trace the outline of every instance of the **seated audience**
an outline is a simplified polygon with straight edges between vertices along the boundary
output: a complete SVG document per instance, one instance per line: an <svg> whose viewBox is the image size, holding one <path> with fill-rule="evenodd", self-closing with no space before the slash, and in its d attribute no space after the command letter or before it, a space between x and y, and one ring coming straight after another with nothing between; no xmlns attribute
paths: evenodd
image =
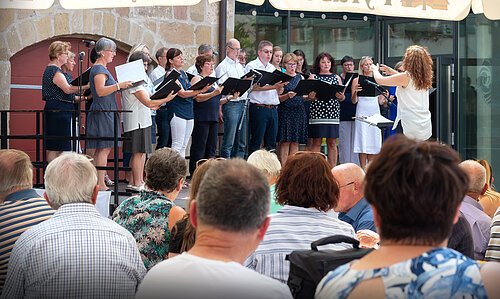
<svg viewBox="0 0 500 299"><path fill-rule="evenodd" d="M169 148L162 148L155 151L148 160L146 164L146 190L141 191L139 195L131 197L120 204L113 214L112 219L125 228L134 236L144 264L147 269L167 258L171 230L176 222L184 217L185 211L180 207L175 205L174 202L182 188L187 172L187 166L183 157L175 151Z"/></svg>
<svg viewBox="0 0 500 299"><path fill-rule="evenodd" d="M129 232L111 220L101 216L94 206L96 201L99 188L96 169L87 157L74 153L63 153L49 164L45 172L45 197L50 206L56 210L53 216L22 234L14 246L9 264L9 269L2 298L133 298L139 284L146 272L134 239Z"/></svg>
<svg viewBox="0 0 500 299"><path fill-rule="evenodd" d="M190 208L190 221L196 229L196 240L194 245L189 251L160 263L150 270L141 284L136 298L214 298L292 298L287 286L248 269L241 265L245 259L257 246L261 241L269 224L268 212L269 206L269 188L265 177L254 167L242 160L232 160L215 163L208 171L202 181L196 198L192 202Z"/></svg>
<svg viewBox="0 0 500 299"><path fill-rule="evenodd" d="M453 225L451 233L449 237L447 247L455 250L472 259L474 259L474 245L472 232L469 223L462 212L460 211L458 221Z"/></svg>
<svg viewBox="0 0 500 299"><path fill-rule="evenodd" d="M493 178L491 166L486 160L480 160L478 161L486 170L486 179L487 189L484 194L480 196L479 201L484 211L489 217L493 218L495 212L500 206L500 193L495 190L492 185L494 181L494 176Z"/></svg>
<svg viewBox="0 0 500 299"><path fill-rule="evenodd" d="M492 220L492 222L490 238L487 250L485 256L485 260L488 261L493 261L500 262L500 208L498 208Z"/></svg>
<svg viewBox="0 0 500 299"><path fill-rule="evenodd" d="M467 192L463 199L460 209L461 213L463 213L469 224L471 229L474 243L474 258L478 260L483 260L485 256L486 251L490 237L491 218L484 213L482 207L478 201L480 196L483 195L487 187L486 184L486 172L485 168L475 161L471 160L467 160L460 163L461 169L468 175L469 183Z"/></svg>
<svg viewBox="0 0 500 299"><path fill-rule="evenodd" d="M355 164L351 163L346 163L333 167L332 173L339 185L340 194L337 206L335 207L335 211L339 213L338 215L339 219L352 225L355 231L358 232L359 230L368 229L376 232L374 224L372 209L364 197L363 183L365 174L362 168Z"/></svg>
<svg viewBox="0 0 500 299"><path fill-rule="evenodd" d="M281 164L276 155L276 154L269 152L265 150L257 150L250 155L247 160L248 163L258 168L264 174L267 179L270 186L270 214L273 214L283 207L283 206L276 202L276 195L275 193L276 181L281 169Z"/></svg>
<svg viewBox="0 0 500 299"><path fill-rule="evenodd" d="M368 203L372 205L375 223L381 238L380 249L375 250L356 261L343 265L328 273L319 284L314 298L460 298L471 297L484 298L500 293L500 286L496 281L500 274L500 264L488 263L481 266L476 262L451 249L444 247L454 222L458 219L460 202L467 191L468 181L467 175L458 165L459 155L449 147L438 143L426 142L417 142L402 135L398 135L385 142L380 153L370 164L365 179L365 193Z"/></svg>
<svg viewBox="0 0 500 299"><path fill-rule="evenodd" d="M8 268L8 264L12 249L14 244L23 232L47 219L51 217L54 211L47 203L44 198L42 198L32 189L33 173L33 167L29 157L26 153L13 149L7 149L5 150L0 150L0 294L2 291Z"/></svg>
<svg viewBox="0 0 500 299"><path fill-rule="evenodd" d="M287 282L290 264L284 258L294 250L311 249L310 244L321 238L333 235L345 235L354 238L355 234L352 226L327 214L326 213L337 206L339 194L339 188L331 172L329 163L323 154L315 152L298 152L294 155L289 157L280 174L276 183L277 193L277 203L285 206L276 213L278 214L271 215L271 222L264 239L256 250L245 262L246 266L283 283ZM323 247L333 249L342 249L351 248L351 245L342 243Z"/></svg>
<svg viewBox="0 0 500 299"><path fill-rule="evenodd" d="M224 160L223 158L216 159L206 159L198 160L196 170L195 170L189 185L189 196L186 208L187 212L182 219L178 221L171 230L171 236L169 244L168 253L169 258L191 249L194 246L196 230L195 229L189 220L190 215L189 213L189 208L193 199L197 196L200 184L206 173L217 161Z"/></svg>

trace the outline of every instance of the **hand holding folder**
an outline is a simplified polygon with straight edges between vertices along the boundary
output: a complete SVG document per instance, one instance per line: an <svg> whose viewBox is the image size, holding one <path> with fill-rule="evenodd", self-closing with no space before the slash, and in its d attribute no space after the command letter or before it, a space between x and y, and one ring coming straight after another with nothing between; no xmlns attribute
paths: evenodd
<svg viewBox="0 0 500 299"><path fill-rule="evenodd" d="M343 92L345 88L345 85L330 84L320 80L312 79L307 80L300 80L296 87L294 91L299 95L307 95L314 90L318 99L328 100L334 98L337 92Z"/></svg>
<svg viewBox="0 0 500 299"><path fill-rule="evenodd" d="M289 82L293 77L286 74L282 72L275 70L273 73L261 70L256 70L262 75L260 78L257 82L258 85L262 87L266 85L273 85L280 82L283 83Z"/></svg>
<svg viewBox="0 0 500 299"><path fill-rule="evenodd" d="M190 87L189 90L201 90L207 86L207 85L211 85L218 81L221 78L213 77L204 77L203 79L199 81L195 84Z"/></svg>
<svg viewBox="0 0 500 299"><path fill-rule="evenodd" d="M173 92L175 94L180 91L181 87L177 84L176 80L170 80L170 81L165 84L164 84L157 89L157 91L149 98L153 100L166 98L169 94Z"/></svg>
<svg viewBox="0 0 500 299"><path fill-rule="evenodd" d="M154 82L153 83L154 86L156 86L158 87L154 90L156 91L165 84L172 80L176 80L180 77L181 73L174 69L173 69L168 73L169 74L163 77L163 78L161 77Z"/></svg>
<svg viewBox="0 0 500 299"><path fill-rule="evenodd" d="M86 71L81 74L82 75L76 78L71 81L70 85L75 86L83 86L89 84L89 80L90 72L91 68L88 68Z"/></svg>
<svg viewBox="0 0 500 299"><path fill-rule="evenodd" d="M225 87L224 88L221 94L224 95L234 94L237 92L241 95L243 95L251 86L251 80L234 78L229 77L221 86Z"/></svg>

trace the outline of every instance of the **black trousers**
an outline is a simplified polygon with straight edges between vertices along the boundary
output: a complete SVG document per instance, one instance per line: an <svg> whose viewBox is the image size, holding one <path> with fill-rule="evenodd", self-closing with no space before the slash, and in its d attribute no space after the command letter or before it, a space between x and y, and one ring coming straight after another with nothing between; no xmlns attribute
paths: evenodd
<svg viewBox="0 0 500 299"><path fill-rule="evenodd" d="M189 169L192 176L196 167L196 162L201 159L206 158L210 158L215 157L216 153L218 137L218 121L195 121L193 130L192 135L192 141L190 149Z"/></svg>

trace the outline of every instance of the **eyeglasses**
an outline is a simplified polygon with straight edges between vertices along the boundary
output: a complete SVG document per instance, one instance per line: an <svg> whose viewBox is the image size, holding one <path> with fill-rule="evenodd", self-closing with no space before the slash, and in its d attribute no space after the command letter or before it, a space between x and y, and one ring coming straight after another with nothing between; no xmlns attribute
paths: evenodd
<svg viewBox="0 0 500 299"><path fill-rule="evenodd" d="M263 53L267 54L271 54L274 52L271 50L261 50Z"/></svg>
<svg viewBox="0 0 500 299"><path fill-rule="evenodd" d="M149 64L150 63L143 63L143 65L147 67Z"/></svg>
<svg viewBox="0 0 500 299"><path fill-rule="evenodd" d="M196 167L198 167L202 165L208 161L212 161L210 160L217 161L222 161L227 159L220 157L217 158L203 159L198 160L196 163Z"/></svg>
<svg viewBox="0 0 500 299"><path fill-rule="evenodd" d="M236 48L229 46L227 47L237 52L238 52L242 49L240 48Z"/></svg>
<svg viewBox="0 0 500 299"><path fill-rule="evenodd" d="M326 160L327 160L327 156L323 153L321 152L305 151L299 151L294 154L295 155L300 155L309 154L320 155Z"/></svg>
<svg viewBox="0 0 500 299"><path fill-rule="evenodd" d="M116 50L102 50L108 52L116 53Z"/></svg>
<svg viewBox="0 0 500 299"><path fill-rule="evenodd" d="M287 63L286 65L290 67L293 67L298 65L295 63Z"/></svg>
<svg viewBox="0 0 500 299"><path fill-rule="evenodd" d="M353 181L351 182L341 186L339 186L339 189L353 184L356 182Z"/></svg>

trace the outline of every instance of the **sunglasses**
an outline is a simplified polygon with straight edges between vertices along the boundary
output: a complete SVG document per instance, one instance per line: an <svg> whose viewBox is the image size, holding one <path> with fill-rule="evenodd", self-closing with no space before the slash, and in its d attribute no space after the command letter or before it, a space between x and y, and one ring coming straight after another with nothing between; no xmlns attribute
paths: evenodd
<svg viewBox="0 0 500 299"><path fill-rule="evenodd" d="M202 165L208 161L221 161L226 160L226 158L218 157L218 158L202 159L201 159L196 162L196 167L198 167Z"/></svg>

